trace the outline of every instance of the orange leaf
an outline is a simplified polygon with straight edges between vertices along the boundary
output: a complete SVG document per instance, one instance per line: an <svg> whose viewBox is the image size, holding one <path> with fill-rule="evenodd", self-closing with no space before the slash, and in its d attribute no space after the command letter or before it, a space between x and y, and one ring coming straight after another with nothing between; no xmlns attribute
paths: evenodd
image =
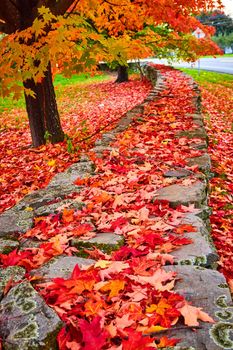
<svg viewBox="0 0 233 350"><path fill-rule="evenodd" d="M178 341L179 343L180 339L170 339L165 336L163 336L164 337L161 337L159 345L158 343L158 348L163 348L172 347L176 345Z"/></svg>
<svg viewBox="0 0 233 350"><path fill-rule="evenodd" d="M190 305L186 302L183 307L182 307L178 309L183 317L184 317L185 324L189 326L198 326L199 324L198 319L204 321L204 322L215 323L215 321L206 313L201 310L201 308L198 308Z"/></svg>
<svg viewBox="0 0 233 350"><path fill-rule="evenodd" d="M87 301L84 306L85 308L85 316L89 316L98 315L98 312L103 309L106 308L106 305L104 301L102 300L95 301L92 299L91 299Z"/></svg>
<svg viewBox="0 0 233 350"><path fill-rule="evenodd" d="M197 231L196 227L193 226L188 224L184 224L176 228L176 233L178 234L182 234L186 232L195 232Z"/></svg>
<svg viewBox="0 0 233 350"><path fill-rule="evenodd" d="M62 217L63 222L68 223L72 222L74 219L74 209L67 209L65 208L63 212Z"/></svg>
<svg viewBox="0 0 233 350"><path fill-rule="evenodd" d="M125 281L119 280L113 280L104 285L100 290L104 292L105 291L110 291L109 297L111 298L117 296L119 294L120 290L123 290L125 285Z"/></svg>
<svg viewBox="0 0 233 350"><path fill-rule="evenodd" d="M162 298L159 302L158 304L153 304L149 307L146 310L147 313L151 313L156 312L158 314L163 316L167 308L168 309L172 307L171 305L167 303L165 298Z"/></svg>

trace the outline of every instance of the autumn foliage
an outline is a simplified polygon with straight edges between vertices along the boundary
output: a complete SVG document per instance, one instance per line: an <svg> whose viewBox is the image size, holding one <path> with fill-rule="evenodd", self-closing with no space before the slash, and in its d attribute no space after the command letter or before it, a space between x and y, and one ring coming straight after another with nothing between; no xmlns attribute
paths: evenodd
<svg viewBox="0 0 233 350"><path fill-rule="evenodd" d="M200 24L193 15L213 7L213 0L183 1L161 1L155 0L145 1L116 0L112 2L99 0L80 1L70 0L33 1L27 0L18 2L3 0L0 6L0 31L8 35L1 37L0 54L0 84L3 97L12 93L17 97L24 90L33 146L37 147L46 142L47 137L53 144L64 140L64 133L61 126L52 82L51 65L68 74L75 72L95 69L98 63L102 61L127 65L127 59L148 57L155 53L165 55L168 50L178 51L178 55L188 60L196 59L195 51L199 56L201 46L201 54L218 53L217 46L210 41L209 36L211 29ZM190 35L197 26L201 27L208 37L200 42Z"/></svg>

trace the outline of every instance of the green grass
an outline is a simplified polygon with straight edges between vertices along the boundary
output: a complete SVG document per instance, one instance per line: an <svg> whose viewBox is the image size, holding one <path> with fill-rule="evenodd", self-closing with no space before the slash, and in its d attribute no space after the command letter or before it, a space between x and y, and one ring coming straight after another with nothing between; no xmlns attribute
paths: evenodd
<svg viewBox="0 0 233 350"><path fill-rule="evenodd" d="M220 73L212 72L201 70L199 75L198 73L198 70L194 69L181 68L180 70L192 76L196 82L200 83L201 85L205 85L206 83L210 83L223 85L223 86L232 88L233 84L233 75Z"/></svg>
<svg viewBox="0 0 233 350"><path fill-rule="evenodd" d="M221 57L219 58L224 57L233 57L233 54L225 54L221 55L217 55L213 56L214 55L201 56L201 58L208 58Z"/></svg>
<svg viewBox="0 0 233 350"><path fill-rule="evenodd" d="M75 74L73 75L69 78L67 78L60 74L57 74L54 81L54 85L57 86L59 85L64 86L82 83L89 83L101 81L109 79L109 76L105 74L91 76L88 74Z"/></svg>
<svg viewBox="0 0 233 350"><path fill-rule="evenodd" d="M220 55L216 57L233 57L233 53L231 54L225 54L223 55L224 56Z"/></svg>
<svg viewBox="0 0 233 350"><path fill-rule="evenodd" d="M77 84L86 84L103 81L109 79L109 75L105 74L95 75L96 76L91 76L87 74L78 74L80 75L75 74L73 75L69 78L67 78L60 74L59 74L55 76L54 84L57 97L58 96L60 96L64 91L67 87L76 85ZM21 108L19 109L25 108L25 103L23 95L20 99L16 100L15 100L11 97L6 97L4 98L0 97L0 113L3 113L5 111L12 111L10 110L17 108Z"/></svg>
<svg viewBox="0 0 233 350"><path fill-rule="evenodd" d="M0 97L0 113L3 113L5 111L9 111L16 108L25 108L25 104L24 99L22 96L19 100L14 100L14 99L10 97L6 97L4 98Z"/></svg>

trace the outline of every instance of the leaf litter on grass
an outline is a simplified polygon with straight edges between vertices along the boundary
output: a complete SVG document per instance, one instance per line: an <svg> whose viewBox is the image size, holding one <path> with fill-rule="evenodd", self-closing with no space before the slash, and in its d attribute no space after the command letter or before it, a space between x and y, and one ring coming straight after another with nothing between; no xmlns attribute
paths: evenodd
<svg viewBox="0 0 233 350"><path fill-rule="evenodd" d="M127 83L121 84L114 84L112 81L95 84L82 84L81 86L67 87L58 101L62 124L65 133L68 134L72 144L69 145L70 150L76 149L74 153L69 153L67 147L67 141L53 145L49 144L36 149L30 148L31 139L27 119L24 112L20 111L12 111L8 113L3 113L0 118L0 156L1 160L0 171L0 213L16 204L21 198L32 191L46 186L55 174L63 171L70 165L78 160L82 151L87 150L95 141L101 129L105 127L110 129L114 127L114 123L125 113L139 103L143 101L150 89L150 83L138 80L134 80ZM87 138L94 133L94 137L81 141ZM69 95L70 90L72 92L70 97Z"/></svg>

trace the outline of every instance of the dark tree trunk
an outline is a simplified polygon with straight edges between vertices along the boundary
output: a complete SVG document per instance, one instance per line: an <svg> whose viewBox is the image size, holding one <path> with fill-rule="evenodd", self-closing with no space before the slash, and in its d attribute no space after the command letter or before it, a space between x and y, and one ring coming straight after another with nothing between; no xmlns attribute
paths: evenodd
<svg viewBox="0 0 233 350"><path fill-rule="evenodd" d="M127 82L129 80L128 73L128 68L127 66L123 66L119 65L118 70L118 75L116 80L116 84L117 83Z"/></svg>
<svg viewBox="0 0 233 350"><path fill-rule="evenodd" d="M29 123L31 132L33 146L37 147L43 144L45 144L47 139L53 143L59 142L64 140L64 134L61 127L59 115L57 107L56 98L52 80L51 66L50 63L43 79L41 83L35 83L33 79L29 79L24 82L24 87L33 91L36 97L29 96L25 94L26 106L27 111L29 119Z"/></svg>

